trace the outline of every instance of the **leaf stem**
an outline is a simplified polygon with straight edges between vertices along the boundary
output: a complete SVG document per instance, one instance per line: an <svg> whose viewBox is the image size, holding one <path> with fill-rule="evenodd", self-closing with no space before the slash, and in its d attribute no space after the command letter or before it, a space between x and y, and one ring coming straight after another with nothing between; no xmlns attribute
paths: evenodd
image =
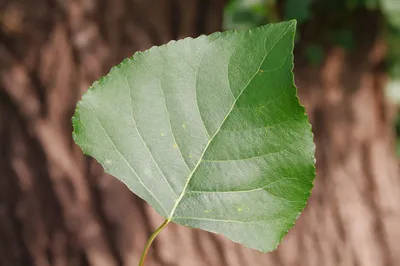
<svg viewBox="0 0 400 266"><path fill-rule="evenodd" d="M167 226L170 221L169 219L165 219L165 221L152 233L147 242L141 256L138 266L144 266L144 263L149 250L152 243L159 233Z"/></svg>

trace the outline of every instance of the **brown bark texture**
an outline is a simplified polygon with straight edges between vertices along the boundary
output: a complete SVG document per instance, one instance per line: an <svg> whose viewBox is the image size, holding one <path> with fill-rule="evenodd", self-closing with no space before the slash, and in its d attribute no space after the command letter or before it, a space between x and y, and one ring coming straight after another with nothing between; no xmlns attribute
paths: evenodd
<svg viewBox="0 0 400 266"><path fill-rule="evenodd" d="M195 36L220 30L224 4L223 0L15 0L0 2L1 13L0 20L0 266L82 266L86 265L101 266L136 265L148 236L163 220L146 204L114 178L104 173L101 167L93 159L83 156L81 151L72 141L71 119L76 103L90 84L108 71L110 67L139 50L187 36ZM322 68L313 68L301 63L297 64L295 71L301 99L306 108L313 126L317 148L317 179L306 210L275 253L264 254L245 248L218 235L171 224L159 235L150 251L147 265L201 265L334 266L400 266L400 181L398 163L394 154L394 134L391 126L393 114L383 95L385 76L380 69L385 50L384 43L376 36L374 27L361 20L359 32L368 32L357 39L359 49L351 55L340 48L330 48Z"/></svg>

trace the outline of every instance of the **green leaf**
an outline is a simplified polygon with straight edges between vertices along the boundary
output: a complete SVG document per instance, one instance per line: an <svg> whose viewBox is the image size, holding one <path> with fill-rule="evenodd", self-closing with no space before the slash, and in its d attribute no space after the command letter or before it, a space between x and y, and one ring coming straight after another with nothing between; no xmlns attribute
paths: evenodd
<svg viewBox="0 0 400 266"><path fill-rule="evenodd" d="M400 104L400 78L390 78L388 82L386 88L386 96L393 102L397 104Z"/></svg>
<svg viewBox="0 0 400 266"><path fill-rule="evenodd" d="M381 5L382 11L385 16L385 17L392 26L398 29L400 29L400 1L398 0L381 0Z"/></svg>
<svg viewBox="0 0 400 266"><path fill-rule="evenodd" d="M306 204L315 174L313 138L304 108L299 103L293 81L293 42L295 31L295 21L290 21L241 32L231 31L177 41L136 54L111 70L109 74L93 85L78 104L73 120L74 128L74 139L84 152L96 158L103 166L105 171L115 176L123 182L135 193L150 204L160 215L179 224L221 234L234 241L262 251L269 251L275 248L293 224Z"/></svg>
<svg viewBox="0 0 400 266"><path fill-rule="evenodd" d="M268 6L264 0L255 0L251 1L243 0L232 0L227 3L224 12L224 28L229 29L239 29L241 30L248 29L262 25L267 22Z"/></svg>

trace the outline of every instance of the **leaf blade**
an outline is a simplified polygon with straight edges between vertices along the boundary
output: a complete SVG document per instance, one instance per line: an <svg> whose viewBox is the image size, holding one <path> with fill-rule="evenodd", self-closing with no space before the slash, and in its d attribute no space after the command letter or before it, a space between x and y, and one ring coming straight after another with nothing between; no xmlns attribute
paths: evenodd
<svg viewBox="0 0 400 266"><path fill-rule="evenodd" d="M315 173L314 164L314 147L309 124L303 108L298 101L293 80L293 42L295 30L295 21L265 26L251 31L218 33L193 39L185 39L139 53L112 70L107 77L94 84L79 104L74 119L74 139L84 152L96 158L104 167L106 171L122 180L129 188L150 204L163 216L177 223L223 234L232 240L263 251L273 250L292 225L305 205ZM94 115L98 122L93 121Z"/></svg>

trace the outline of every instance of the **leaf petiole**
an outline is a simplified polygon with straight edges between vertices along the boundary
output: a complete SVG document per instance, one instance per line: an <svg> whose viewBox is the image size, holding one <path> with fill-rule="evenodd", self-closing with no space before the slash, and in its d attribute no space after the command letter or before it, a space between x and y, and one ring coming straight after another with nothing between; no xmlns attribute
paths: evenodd
<svg viewBox="0 0 400 266"><path fill-rule="evenodd" d="M151 235L148 240L142 253L138 266L144 266L144 263L148 252L152 243L159 233L167 226L170 221L169 219L166 219Z"/></svg>

